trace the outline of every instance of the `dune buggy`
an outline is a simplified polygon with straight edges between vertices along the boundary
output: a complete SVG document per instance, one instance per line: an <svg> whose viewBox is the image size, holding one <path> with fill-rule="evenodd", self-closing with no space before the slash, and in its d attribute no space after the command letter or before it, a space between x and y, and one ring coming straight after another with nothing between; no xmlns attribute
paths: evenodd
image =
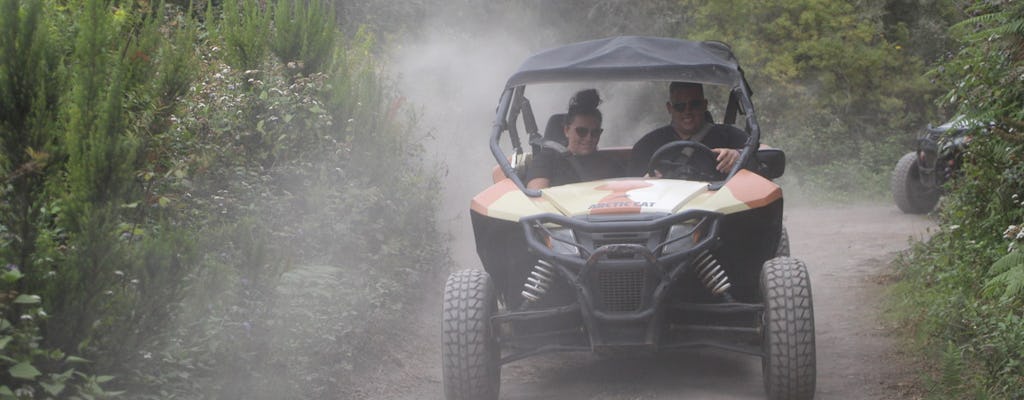
<svg viewBox="0 0 1024 400"><path fill-rule="evenodd" d="M489 147L498 164L493 184L471 200L471 220L482 268L453 272L445 284L443 311L443 383L447 399L496 399L499 393L501 365L550 352L645 353L709 347L760 357L768 399L812 399L815 391L815 336L811 289L806 264L789 256L782 225L783 199L781 188L771 181L784 173L785 153L775 149L759 149L760 134L749 87L729 47L721 43L645 37L618 37L566 45L530 56L509 79L500 97ZM737 165L725 175L714 172L713 153L698 142L673 141L657 151L650 162L664 172L661 178L629 177L582 182L535 190L524 187L523 178L529 165L519 133L524 131L532 148L559 148L558 142L539 130L526 87L553 82L603 82L608 81L648 81L667 89L669 80L724 86L727 95L723 123L743 126L749 137ZM629 159L629 147L600 150L620 159ZM499 141L508 136L513 154L506 156Z"/></svg>
<svg viewBox="0 0 1024 400"><path fill-rule="evenodd" d="M912 214L924 214L933 210L943 192L943 186L957 175L961 165L963 152L970 139L968 132L973 128L981 126L978 122L958 117L937 127L928 126L917 141L917 149L902 156L894 168L891 183L893 199L901 211Z"/></svg>

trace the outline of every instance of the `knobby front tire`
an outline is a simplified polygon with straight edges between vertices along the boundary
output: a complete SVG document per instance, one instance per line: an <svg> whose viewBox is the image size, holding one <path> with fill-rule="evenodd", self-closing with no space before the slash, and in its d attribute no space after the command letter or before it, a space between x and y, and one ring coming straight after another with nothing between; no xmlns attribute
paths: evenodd
<svg viewBox="0 0 1024 400"><path fill-rule="evenodd" d="M444 389L447 400L494 400L498 398L500 383L500 350L494 334L491 332L489 320L497 310L496 292L490 277L484 270L462 270L450 275L445 285L443 309L442 348Z"/></svg>

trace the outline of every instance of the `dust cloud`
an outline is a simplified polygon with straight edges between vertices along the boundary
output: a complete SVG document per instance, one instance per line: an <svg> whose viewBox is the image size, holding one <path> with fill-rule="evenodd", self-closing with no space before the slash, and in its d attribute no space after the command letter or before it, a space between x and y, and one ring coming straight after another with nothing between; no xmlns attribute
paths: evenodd
<svg viewBox="0 0 1024 400"><path fill-rule="evenodd" d="M456 268L471 268L477 264L469 218L469 204L471 197L490 184L491 170L495 163L487 145L495 114L495 108L506 78L514 71L520 61L530 53L530 49L496 35L472 37L440 32L434 32L398 46L391 63L400 91L406 98L416 117L417 125L424 128L426 159L442 164L441 181L443 185L438 219L441 229L451 235L450 252Z"/></svg>
<svg viewBox="0 0 1024 400"><path fill-rule="evenodd" d="M425 138L426 159L442 165L441 180L444 186L438 218L441 230L451 235L450 250L455 269L472 268L479 265L469 219L469 202L473 196L491 184L492 170L496 164L488 146L498 100L507 79L530 54L565 43L549 27L525 28L520 20L515 32L499 30L460 31L447 20L437 28L396 46L389 58L390 70L415 117L417 125L427 130L419 135ZM668 121L660 102L668 88L648 84L589 84L531 85L527 93L541 129L551 114L565 112L569 99L576 91L594 86L601 92L606 132L600 147L629 146L645 132ZM530 35L530 39L520 39L524 31L545 32L545 35ZM502 147L509 151L508 140L503 140Z"/></svg>

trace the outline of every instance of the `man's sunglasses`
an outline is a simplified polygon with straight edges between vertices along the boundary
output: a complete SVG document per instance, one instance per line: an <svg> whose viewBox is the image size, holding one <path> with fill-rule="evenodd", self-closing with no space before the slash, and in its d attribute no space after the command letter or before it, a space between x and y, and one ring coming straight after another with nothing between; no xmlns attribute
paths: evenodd
<svg viewBox="0 0 1024 400"><path fill-rule="evenodd" d="M707 105L707 99L694 99L687 102L671 103L671 107L678 112L686 112L688 109L694 111L702 111Z"/></svg>
<svg viewBox="0 0 1024 400"><path fill-rule="evenodd" d="M599 128L576 127L575 130L576 134L581 138L591 135L595 137L599 137L603 133L603 129Z"/></svg>

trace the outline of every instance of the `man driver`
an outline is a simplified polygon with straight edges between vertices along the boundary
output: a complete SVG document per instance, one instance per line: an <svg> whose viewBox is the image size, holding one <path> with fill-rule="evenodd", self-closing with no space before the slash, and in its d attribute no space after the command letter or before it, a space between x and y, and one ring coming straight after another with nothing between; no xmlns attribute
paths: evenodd
<svg viewBox="0 0 1024 400"><path fill-rule="evenodd" d="M700 142L712 150L716 155L716 170L727 174L739 158L739 151L747 142L747 134L741 130L730 125L714 124L704 119L708 103L704 95L702 84L687 82L672 82L669 87L669 100L666 104L666 109L672 118L670 123L647 134L634 145L627 172L629 176L642 176L646 173L651 157L662 145L679 140L686 140ZM661 176L656 171L654 176Z"/></svg>

